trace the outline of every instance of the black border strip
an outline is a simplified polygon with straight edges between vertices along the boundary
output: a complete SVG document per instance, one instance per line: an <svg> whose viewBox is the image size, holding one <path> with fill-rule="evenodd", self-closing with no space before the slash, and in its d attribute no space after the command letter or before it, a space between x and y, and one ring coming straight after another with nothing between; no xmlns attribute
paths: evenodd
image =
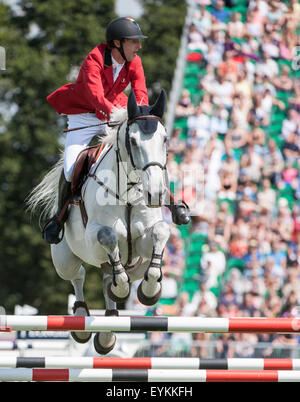
<svg viewBox="0 0 300 402"><path fill-rule="evenodd" d="M199 369L217 369L228 370L228 360L226 359L200 359L199 365Z"/></svg>
<svg viewBox="0 0 300 402"><path fill-rule="evenodd" d="M167 331L168 329L168 317L131 317L130 326L130 331Z"/></svg>
<svg viewBox="0 0 300 402"><path fill-rule="evenodd" d="M112 381L117 381L142 382L148 382L148 370L146 369L137 370L131 369L113 369L112 372Z"/></svg>
<svg viewBox="0 0 300 402"><path fill-rule="evenodd" d="M43 357L17 357L16 368L45 368L45 358Z"/></svg>

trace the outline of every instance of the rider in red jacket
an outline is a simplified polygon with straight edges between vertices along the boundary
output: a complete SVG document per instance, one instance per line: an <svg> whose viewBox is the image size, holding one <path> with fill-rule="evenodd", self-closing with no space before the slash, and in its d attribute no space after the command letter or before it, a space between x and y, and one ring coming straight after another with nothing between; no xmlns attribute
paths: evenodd
<svg viewBox="0 0 300 402"><path fill-rule="evenodd" d="M141 60L137 53L141 46L141 39L146 38L135 20L129 17L122 17L114 20L109 23L106 30L106 43L100 44L89 53L82 64L76 82L67 84L59 88L47 97L48 102L58 113L68 115L68 128L91 126L95 126L99 120L106 121L124 120L124 117L127 113L127 97L123 92L130 83L139 105L148 105L148 97L144 72ZM73 168L78 154L87 147L89 143L95 135L99 134L101 127L93 128L87 128L67 133L64 157L64 168L60 178L58 200L58 209L54 216L47 222L43 230L43 237L49 244L58 243L61 239L60 234L68 214L62 212L71 194L71 180ZM183 204L173 204L170 207L174 223L185 224L191 221Z"/></svg>
<svg viewBox="0 0 300 402"><path fill-rule="evenodd" d="M133 48L126 57L130 60L125 63L118 76L115 83L113 79L113 67L111 55L111 50L107 44L100 44L91 51L82 64L76 83L72 84L67 84L58 89L47 97L49 103L59 114L74 114L91 112L95 113L97 118L101 120L108 120L113 109L116 108L126 108L127 104L127 97L123 92L130 82L136 97L138 105L148 105L148 97L143 67L140 57L136 53L140 46L139 41L137 40L130 44Z"/></svg>

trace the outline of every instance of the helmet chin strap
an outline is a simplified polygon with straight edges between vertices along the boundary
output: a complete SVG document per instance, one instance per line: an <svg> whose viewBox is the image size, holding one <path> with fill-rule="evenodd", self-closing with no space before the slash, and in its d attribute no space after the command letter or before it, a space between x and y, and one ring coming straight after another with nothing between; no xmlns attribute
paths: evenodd
<svg viewBox="0 0 300 402"><path fill-rule="evenodd" d="M120 40L120 47L116 47L117 51L118 50L122 57L125 61L126 62L128 61L125 55L125 54L123 46L123 40Z"/></svg>

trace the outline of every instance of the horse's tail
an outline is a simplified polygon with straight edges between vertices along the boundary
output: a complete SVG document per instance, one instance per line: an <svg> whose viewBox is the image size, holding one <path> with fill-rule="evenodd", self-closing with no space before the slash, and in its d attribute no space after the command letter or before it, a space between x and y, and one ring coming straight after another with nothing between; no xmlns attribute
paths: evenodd
<svg viewBox="0 0 300 402"><path fill-rule="evenodd" d="M28 196L26 200L27 208L33 214L39 214L40 221L48 218L54 214L56 206L56 200L59 181L62 169L63 169L63 159L64 161L63 154L59 160L45 176L41 182L34 188Z"/></svg>

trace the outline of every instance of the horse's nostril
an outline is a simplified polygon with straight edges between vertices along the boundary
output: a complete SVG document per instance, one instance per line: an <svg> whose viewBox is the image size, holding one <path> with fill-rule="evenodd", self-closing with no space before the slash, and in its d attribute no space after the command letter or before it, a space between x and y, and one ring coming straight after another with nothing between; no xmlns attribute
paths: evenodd
<svg viewBox="0 0 300 402"><path fill-rule="evenodd" d="M154 196L148 191L146 193L146 197L147 205L150 206L155 206L153 207L161 206L162 204L163 197L163 193L161 192Z"/></svg>

